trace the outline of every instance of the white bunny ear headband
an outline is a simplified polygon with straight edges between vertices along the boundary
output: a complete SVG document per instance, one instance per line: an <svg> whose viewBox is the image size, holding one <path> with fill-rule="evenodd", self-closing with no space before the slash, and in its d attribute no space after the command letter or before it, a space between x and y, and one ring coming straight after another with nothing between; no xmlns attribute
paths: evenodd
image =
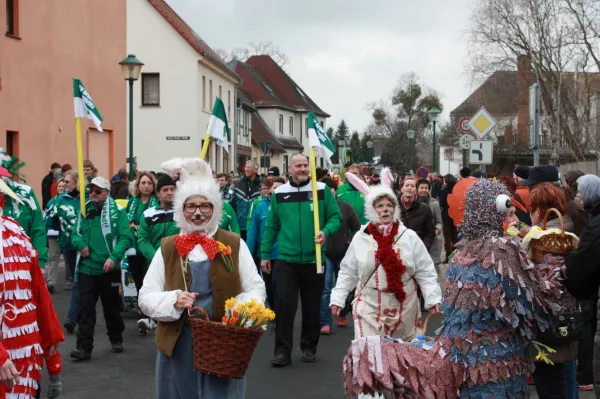
<svg viewBox="0 0 600 399"><path fill-rule="evenodd" d="M386 196L395 202L396 206L395 219L400 220L400 211L398 205L398 201L392 188L394 179L389 167L382 170L382 183L374 186L369 186L361 179L350 172L346 172L346 178L351 185L364 194L365 198L364 204L366 217L373 223L379 223L379 217L375 210L374 201L382 196Z"/></svg>

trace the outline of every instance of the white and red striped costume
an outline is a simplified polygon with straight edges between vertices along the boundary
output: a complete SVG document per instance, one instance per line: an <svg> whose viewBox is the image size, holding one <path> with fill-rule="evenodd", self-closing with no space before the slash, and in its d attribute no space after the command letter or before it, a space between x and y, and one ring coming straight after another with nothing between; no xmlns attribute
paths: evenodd
<svg viewBox="0 0 600 399"><path fill-rule="evenodd" d="M19 373L19 377L15 379L15 385L10 392L0 385L0 399L4 398L25 399L34 398L41 378L40 371L43 365L44 354L50 347L63 341L64 335L57 317L38 262L37 254L28 237L20 226L14 219L0 215L0 318L2 335L0 343L0 366L10 357Z"/></svg>

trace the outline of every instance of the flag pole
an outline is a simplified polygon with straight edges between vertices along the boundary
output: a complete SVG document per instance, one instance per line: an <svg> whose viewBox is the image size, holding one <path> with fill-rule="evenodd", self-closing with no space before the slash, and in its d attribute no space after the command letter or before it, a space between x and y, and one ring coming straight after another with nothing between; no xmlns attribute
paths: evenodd
<svg viewBox="0 0 600 399"><path fill-rule="evenodd" d="M317 184L316 177L316 160L315 151L314 147L310 147L310 164L311 176L312 190L313 210L315 237L320 231L319 211L318 196ZM315 243L316 264L317 274L323 274L321 247L320 244Z"/></svg>
<svg viewBox="0 0 600 399"><path fill-rule="evenodd" d="M77 150L78 161L79 179L79 183L81 214L86 218L85 199L85 180L83 162L83 148L82 143L81 124L80 117L76 117L76 128Z"/></svg>
<svg viewBox="0 0 600 399"><path fill-rule="evenodd" d="M202 149L201 155L201 159L205 161L206 157L209 147L211 135L207 133L205 139Z"/></svg>

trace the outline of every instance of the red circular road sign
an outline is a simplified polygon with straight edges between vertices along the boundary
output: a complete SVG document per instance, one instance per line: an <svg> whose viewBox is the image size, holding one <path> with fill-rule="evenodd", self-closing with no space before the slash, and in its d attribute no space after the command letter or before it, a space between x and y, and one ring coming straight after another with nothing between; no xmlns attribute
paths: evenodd
<svg viewBox="0 0 600 399"><path fill-rule="evenodd" d="M422 179L426 178L428 176L429 172L427 168L420 168L418 169L417 169L415 174L417 178Z"/></svg>
<svg viewBox="0 0 600 399"><path fill-rule="evenodd" d="M471 130L468 125L470 119L469 117L465 117L460 120L459 125L460 130L465 133L470 133L471 131Z"/></svg>

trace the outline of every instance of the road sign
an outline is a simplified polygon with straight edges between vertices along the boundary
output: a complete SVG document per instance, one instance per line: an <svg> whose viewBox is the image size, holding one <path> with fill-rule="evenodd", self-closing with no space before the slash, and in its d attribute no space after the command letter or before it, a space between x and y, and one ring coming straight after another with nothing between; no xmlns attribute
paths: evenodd
<svg viewBox="0 0 600 399"><path fill-rule="evenodd" d="M469 149L470 147L470 141L474 140L474 137L468 134L464 134L466 135L462 135L459 140L459 144L462 149Z"/></svg>
<svg viewBox="0 0 600 399"><path fill-rule="evenodd" d="M469 157L469 163L472 164L487 165L492 164L493 158L493 141L489 140L470 140Z"/></svg>
<svg viewBox="0 0 600 399"><path fill-rule="evenodd" d="M459 128L462 132L467 133L471 132L471 130L468 124L469 124L470 119L469 117L465 117L461 119L459 123Z"/></svg>
<svg viewBox="0 0 600 399"><path fill-rule="evenodd" d="M428 176L429 172L427 168L420 168L418 169L417 169L415 174L417 178L422 179L426 178Z"/></svg>
<svg viewBox="0 0 600 399"><path fill-rule="evenodd" d="M470 120L468 123L468 125L474 134L480 139L484 139L496 125L496 121L487 111L483 106Z"/></svg>
<svg viewBox="0 0 600 399"><path fill-rule="evenodd" d="M263 168L270 168L270 157L268 156L261 156L260 159L260 167Z"/></svg>
<svg viewBox="0 0 600 399"><path fill-rule="evenodd" d="M454 157L454 149L449 147L444 149L444 159L448 161L448 160L452 161Z"/></svg>
<svg viewBox="0 0 600 399"><path fill-rule="evenodd" d="M262 141L258 143L260 144L259 145L262 150L264 154L268 154L272 146L272 142L270 141Z"/></svg>

